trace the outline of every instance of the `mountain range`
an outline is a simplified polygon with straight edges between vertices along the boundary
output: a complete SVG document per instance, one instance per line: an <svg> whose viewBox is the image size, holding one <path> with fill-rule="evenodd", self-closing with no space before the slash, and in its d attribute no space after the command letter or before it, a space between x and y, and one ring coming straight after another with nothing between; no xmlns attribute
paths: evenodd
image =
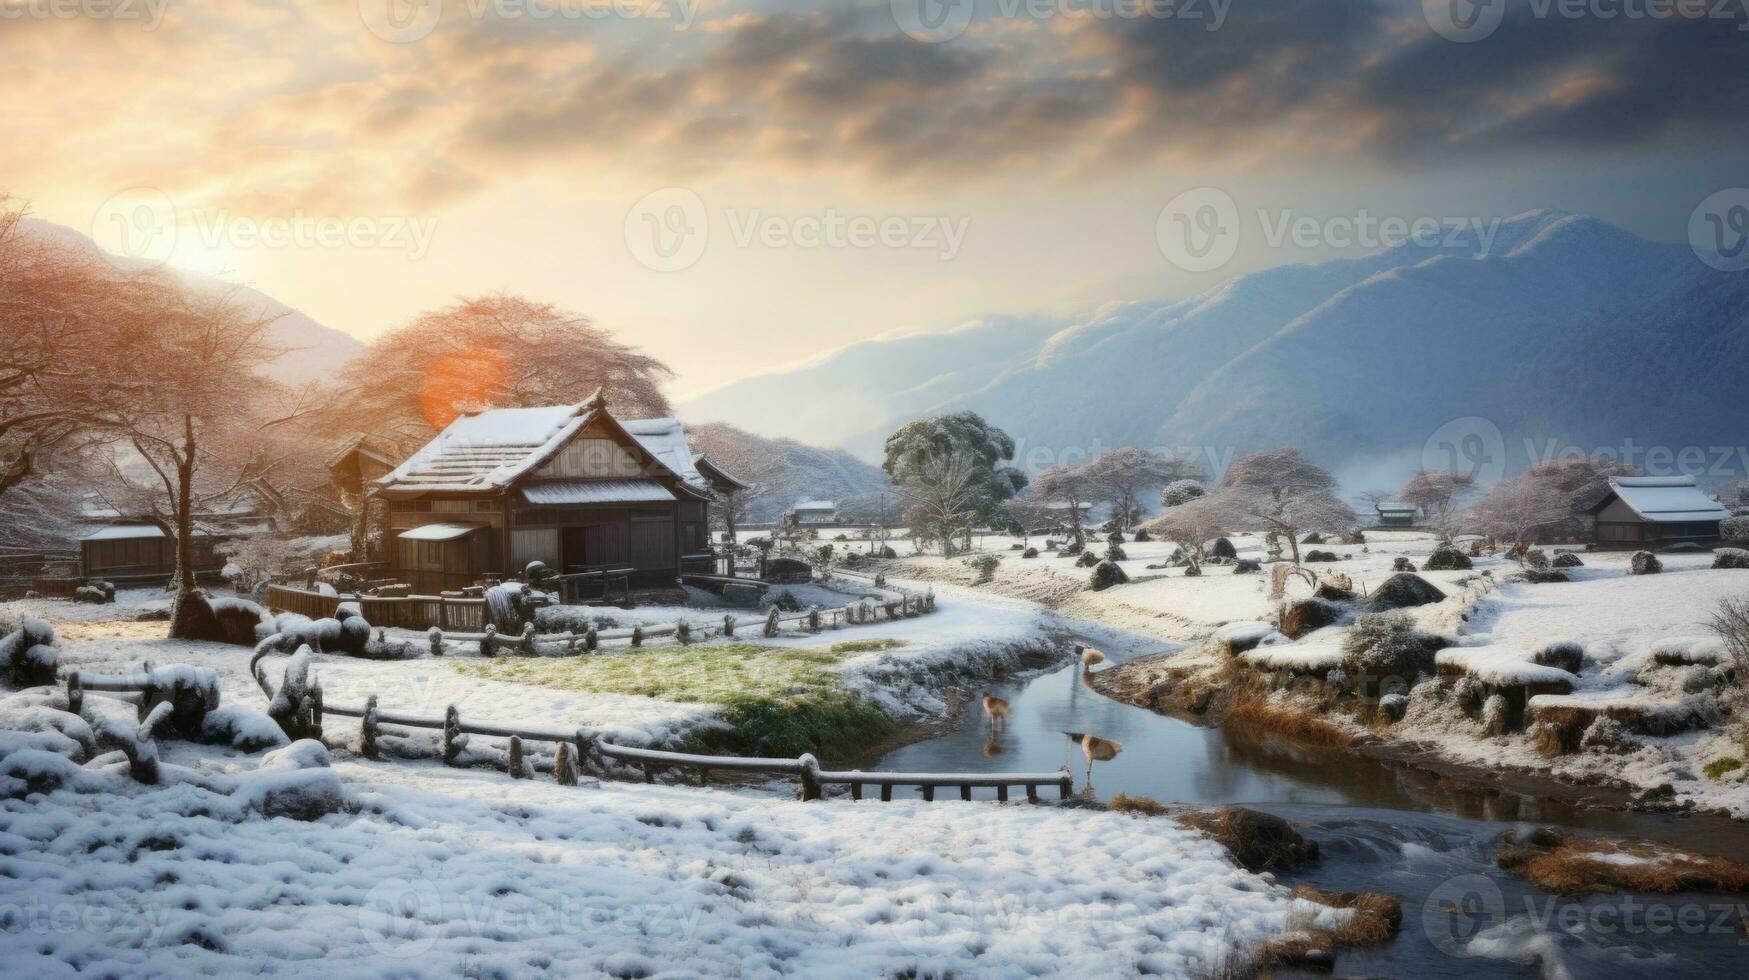
<svg viewBox="0 0 1749 980"><path fill-rule="evenodd" d="M1684 244L1654 243L1594 218L1537 210L1503 221L1488 235L1472 227L1429 247L1409 242L1362 257L1277 267L1242 275L1189 300L1106 304L1082 320L985 319L954 330L857 343L803 367L737 381L680 405L685 417L761 427L780 417L794 434L874 459L887 432L919 414L976 410L1020 441L1022 462L1049 462L1123 444L1203 452L1216 469L1235 452L1292 444L1346 476L1350 484L1393 477L1453 453L1511 472L1560 449L1731 447L1746 442L1740 393L1749 351L1749 276L1711 270ZM808 405L808 413L782 412L783 405Z"/></svg>

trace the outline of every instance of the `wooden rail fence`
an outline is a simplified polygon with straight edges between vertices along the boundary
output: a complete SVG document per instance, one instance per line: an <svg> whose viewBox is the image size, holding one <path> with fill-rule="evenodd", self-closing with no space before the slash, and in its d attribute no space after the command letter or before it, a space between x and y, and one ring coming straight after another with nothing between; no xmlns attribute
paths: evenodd
<svg viewBox="0 0 1749 980"><path fill-rule="evenodd" d="M319 685L304 685L307 663L288 663L286 681L276 693L258 664L273 648L264 640L250 661L250 670L277 717L293 720L288 736L322 738L324 715L336 715L359 719L361 752L369 758L380 758L377 746L384 725L441 731L441 753L445 764L456 765L470 735L508 739L508 773L514 778L528 778L522 747L528 741L554 744L554 777L560 784L576 785L580 770L591 766L606 775L609 760L640 769L646 782L653 782L657 771L679 769L695 770L701 786L707 784L712 770L796 777L801 800L821 800L826 786L846 786L853 800L863 800L865 787L878 787L880 801L891 801L895 786L918 786L925 801L933 801L938 788L957 788L960 800L971 800L974 787L994 787L999 801L1006 802L1012 789L1022 789L1029 803L1040 800L1040 787L1056 786L1060 800L1073 795L1073 777L1066 768L1046 773L945 773L824 770L811 753L796 758L712 756L612 744L584 730L543 729L463 721L456 706L450 705L441 719L380 711L375 694L362 706L326 705Z"/></svg>

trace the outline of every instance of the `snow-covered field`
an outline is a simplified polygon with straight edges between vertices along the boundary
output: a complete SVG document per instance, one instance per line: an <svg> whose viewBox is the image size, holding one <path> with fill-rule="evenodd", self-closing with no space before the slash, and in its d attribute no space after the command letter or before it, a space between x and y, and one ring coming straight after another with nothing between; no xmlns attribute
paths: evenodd
<svg viewBox="0 0 1749 980"><path fill-rule="evenodd" d="M1695 711L1719 718L1707 671L1717 655L1707 624L1721 598L1749 596L1749 571L1711 568L1711 553L1661 555L1662 574L1630 577L1627 552L1579 552L1584 566L1564 569L1570 582L1531 584L1522 580L1520 565L1499 556L1476 557L1469 571L1418 571L1447 595L1446 600L1406 611L1417 627L1455 638L1460 648L1444 658L1453 665L1470 661L1494 678L1565 675L1529 662L1533 653L1551 642L1572 641L1584 648L1584 667L1570 680L1583 707L1622 705L1632 711L1673 716ZM1168 543L1124 543L1131 583L1095 593L1087 590L1088 570L1049 551L1029 560L1009 549L1015 540L992 537L983 551L1003 558L991 582L977 587L1047 601L1063 613L1193 646L1170 662L1219 668L1200 645L1223 627L1273 621L1277 610L1267 597L1268 574L1234 575L1230 567L1205 566L1203 577L1186 577L1182 568L1157 568L1175 548ZM1589 749L1549 759L1536 751L1526 733L1486 736L1477 721L1432 698L1433 685L1422 684L1410 699L1407 717L1395 726L1353 729L1436 752L1457 761L1548 772L1577 782L1622 781L1647 791L1669 784L1677 799L1749 817L1749 766L1708 776L1708 765L1749 757L1741 722L1661 737L1635 734L1606 752ZM1398 556L1421 566L1437 542L1423 532L1368 530L1366 545L1321 544L1312 547L1336 553L1338 562L1306 565L1315 571L1347 575L1362 594L1389 578ZM1297 642L1271 644L1243 656L1257 668L1320 674L1340 664L1346 627L1340 624L1315 631ZM965 558L914 555L902 560L921 576L967 583L977 577ZM1263 558L1263 542L1254 535L1232 537L1240 558ZM1306 597L1310 587L1291 578L1288 599ZM1305 698L1306 708L1322 699L1282 692L1278 699ZM1696 665L1663 665L1659 661L1687 658ZM1488 648L1485 658L1470 656L1467 648Z"/></svg>
<svg viewBox="0 0 1749 980"><path fill-rule="evenodd" d="M540 974L620 976L1182 975L1210 970L1232 950L1347 915L1294 899L1284 887L1236 868L1218 846L1168 820L1046 804L794 801L763 792L604 783L565 788L543 778L512 782L499 768L452 769L428 760L364 761L336 748L332 766L345 806L311 821L261 815L260 786L284 778L276 769L254 774L263 757L223 746L165 743L163 784L136 785L118 759L77 767L91 751L64 737L6 735L0 753L11 797L0 801L0 956L9 975L141 975L510 976ZM661 741L711 723L711 706L569 692L463 677L438 658L391 662L316 657L329 703L378 694L383 710L434 715L453 702L467 718L544 727L592 727L619 739ZM936 614L835 633L770 641L783 648L880 637L904 645L853 654L838 666L847 684L896 712L938 711L941 679L993 671L1046 638L1053 617L1037 606L943 587ZM248 724L265 702L246 672L249 649L100 631L62 642L62 667L103 672L149 661L214 667L226 711ZM6 719L40 731L62 713L24 708ZM65 783L31 792L20 780L50 772ZM53 616L63 604L35 603L28 612ZM113 701L88 694L87 714Z"/></svg>

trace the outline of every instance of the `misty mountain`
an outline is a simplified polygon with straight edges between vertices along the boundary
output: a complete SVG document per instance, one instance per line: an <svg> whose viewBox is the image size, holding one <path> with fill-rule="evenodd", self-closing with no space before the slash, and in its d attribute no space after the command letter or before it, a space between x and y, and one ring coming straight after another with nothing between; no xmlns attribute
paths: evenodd
<svg viewBox="0 0 1749 980"><path fill-rule="evenodd" d="M756 435L728 424L714 423L686 427L693 450L704 453L735 476L770 490L750 507L746 519L750 524L777 520L796 500L823 499L836 501L845 517L874 519L885 505L895 514L902 508L884 471L842 450L816 448L788 438L776 439Z"/></svg>
<svg viewBox="0 0 1749 980"><path fill-rule="evenodd" d="M1502 222L1487 248L1474 230L1429 247L1408 243L1363 257L1273 268L1242 276L1185 301L1112 304L1047 335L1044 321L985 320L956 331L857 344L808 367L751 380L762 404L803 404L829 395L856 408L816 417L814 438L872 458L886 432L916 415L960 409L978 410L1046 461L1125 443L1164 448L1199 447L1212 459L1272 445L1295 444L1333 467L1355 471L1387 464L1394 475L1418 465L1431 436L1452 436L1454 419L1481 418L1455 427L1459 435L1481 434L1459 451L1496 456L1503 447L1508 472L1559 448L1734 446L1745 442L1738 392L1749 358L1749 276L1716 272L1699 263L1686 245L1653 243L1596 219L1539 210ZM693 416L748 421L734 405L707 397L685 407ZM878 372L873 365L908 362L919 367Z"/></svg>
<svg viewBox="0 0 1749 980"><path fill-rule="evenodd" d="M363 344L351 335L326 326L258 290L199 273L173 268L167 271L192 289L205 294L228 294L252 315L276 318L265 336L268 345L281 353L260 372L276 380L294 385L333 377L345 364L363 351ZM21 223L25 233L69 248L99 254L119 268L144 267L148 264L105 253L87 236L71 228L28 217Z"/></svg>

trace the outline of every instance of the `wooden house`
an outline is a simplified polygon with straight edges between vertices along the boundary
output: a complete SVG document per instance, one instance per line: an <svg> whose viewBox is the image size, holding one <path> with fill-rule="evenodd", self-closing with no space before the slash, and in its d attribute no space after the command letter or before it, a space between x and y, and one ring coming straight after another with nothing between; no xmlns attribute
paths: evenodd
<svg viewBox="0 0 1749 980"><path fill-rule="evenodd" d="M834 501L824 500L803 500L795 503L786 515L786 523L797 526L830 526L839 522L838 506Z"/></svg>
<svg viewBox="0 0 1749 980"><path fill-rule="evenodd" d="M1589 510L1595 521L1595 544L1600 548L1649 549L1684 543L1711 546L1721 541L1720 522L1731 515L1729 511L1699 489L1691 476L1671 477L1616 477L1611 479L1609 493Z"/></svg>
<svg viewBox="0 0 1749 980"><path fill-rule="evenodd" d="M684 572L712 573L716 559L709 546L710 507L718 495L744 488L716 466L700 467L676 419L617 420L598 392L580 405L498 409L460 416L420 450L373 483L372 497L385 501L392 574L424 594L464 588L490 577L519 575L531 561L540 561L559 573L627 570L635 586L673 586Z"/></svg>
<svg viewBox="0 0 1749 980"><path fill-rule="evenodd" d="M1411 528L1415 526L1420 509L1414 504L1401 501L1382 501L1375 505L1377 516L1377 526L1381 528Z"/></svg>
<svg viewBox="0 0 1749 980"><path fill-rule="evenodd" d="M123 514L94 498L86 500L81 517L86 529L79 537L80 576L126 584L151 584L168 581L175 571L176 551L173 541L157 522L139 514ZM235 539L274 531L274 516L282 502L264 486L250 485L194 514L193 554L196 573L205 576L216 575L225 563L222 553L225 543Z"/></svg>

